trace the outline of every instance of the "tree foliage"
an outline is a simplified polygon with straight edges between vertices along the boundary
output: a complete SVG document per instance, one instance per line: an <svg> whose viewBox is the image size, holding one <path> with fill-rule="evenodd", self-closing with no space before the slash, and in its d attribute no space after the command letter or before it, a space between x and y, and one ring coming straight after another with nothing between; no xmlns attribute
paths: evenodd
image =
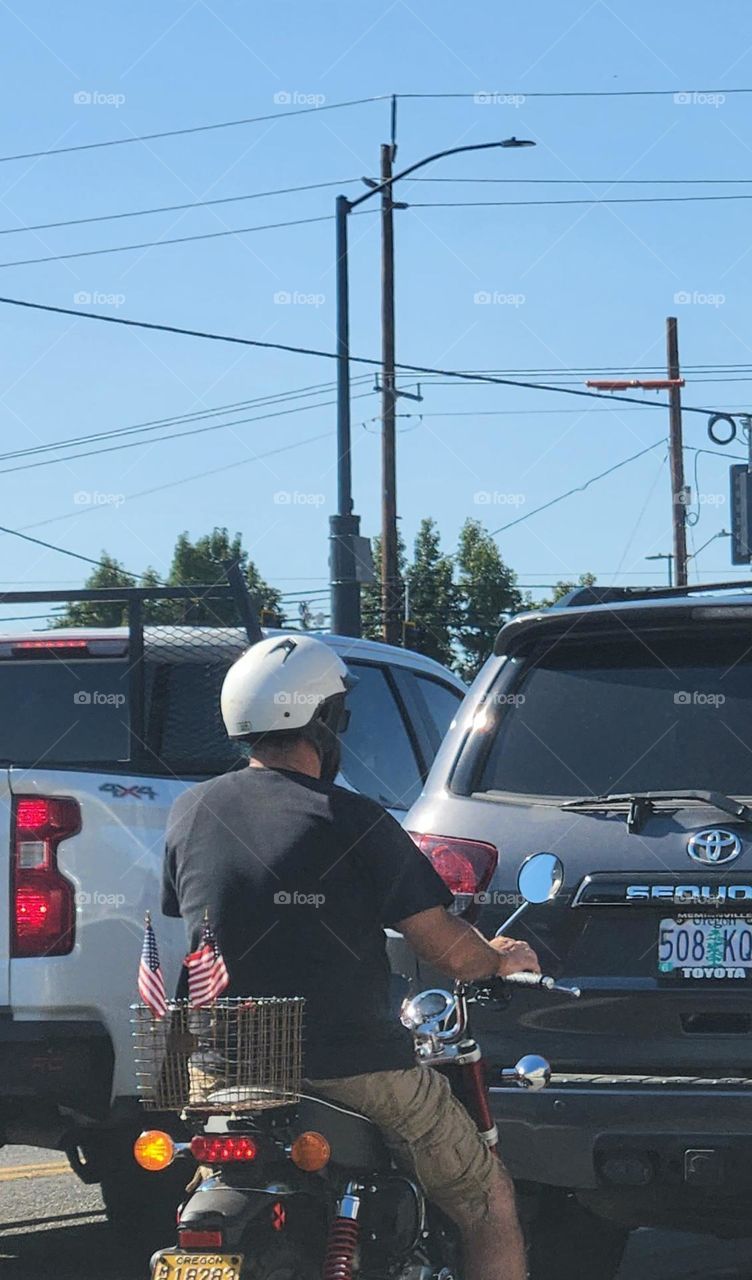
<svg viewBox="0 0 752 1280"><path fill-rule="evenodd" d="M412 646L428 656L445 665L451 665L454 660L453 637L460 621L459 592L454 580L454 567L452 557L441 552L439 529L434 519L429 517L422 520L415 539L412 560L405 573L409 604L409 620L415 627Z"/></svg>
<svg viewBox="0 0 752 1280"><path fill-rule="evenodd" d="M460 601L460 623L457 636L461 651L456 667L464 679L473 679L491 652L498 628L509 615L519 610L522 600L515 573L504 561L495 540L477 519L467 519L461 529L457 557L457 584Z"/></svg>

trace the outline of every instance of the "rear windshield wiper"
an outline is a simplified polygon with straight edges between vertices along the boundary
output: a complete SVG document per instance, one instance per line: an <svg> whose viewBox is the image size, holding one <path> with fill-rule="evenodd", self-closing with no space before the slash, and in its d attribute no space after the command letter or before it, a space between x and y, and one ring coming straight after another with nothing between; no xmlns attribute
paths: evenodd
<svg viewBox="0 0 752 1280"><path fill-rule="evenodd" d="M639 832L646 818L655 811L654 802L693 800L704 802L752 826L752 807L719 791L690 789L678 791L648 791L619 794L614 793L580 798L563 803L561 808L585 811L598 809L610 805L628 805L627 827L630 832Z"/></svg>

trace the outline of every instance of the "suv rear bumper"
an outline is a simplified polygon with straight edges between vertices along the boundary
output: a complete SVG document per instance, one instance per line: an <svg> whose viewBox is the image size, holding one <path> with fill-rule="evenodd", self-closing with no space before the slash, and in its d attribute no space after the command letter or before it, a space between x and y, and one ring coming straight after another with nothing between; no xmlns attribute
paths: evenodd
<svg viewBox="0 0 752 1280"><path fill-rule="evenodd" d="M737 1193L752 1186L752 1079L705 1079L649 1077L553 1076L550 1086L537 1094L510 1087L491 1087L492 1108L499 1127L501 1154L512 1176L520 1180L582 1190L706 1188L717 1193Z"/></svg>
<svg viewBox="0 0 752 1280"><path fill-rule="evenodd" d="M0 1129L4 1121L12 1123L24 1098L49 1107L63 1108L87 1117L101 1118L109 1112L112 1085L114 1058L111 1040L104 1026L94 1021L49 1022L21 1021L0 1017Z"/></svg>

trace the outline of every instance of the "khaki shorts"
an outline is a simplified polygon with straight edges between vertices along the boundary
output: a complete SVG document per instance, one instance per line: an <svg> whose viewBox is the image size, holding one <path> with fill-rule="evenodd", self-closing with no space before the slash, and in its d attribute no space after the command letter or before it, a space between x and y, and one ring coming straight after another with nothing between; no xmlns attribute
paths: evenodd
<svg viewBox="0 0 752 1280"><path fill-rule="evenodd" d="M338 1079L317 1080L309 1082L314 1091L366 1116L379 1127L399 1166L417 1178L429 1199L454 1220L464 1226L488 1217L491 1190L499 1172L499 1162L482 1139L466 1110L453 1095L445 1076L430 1068L419 1066L411 1069L379 1072Z"/></svg>

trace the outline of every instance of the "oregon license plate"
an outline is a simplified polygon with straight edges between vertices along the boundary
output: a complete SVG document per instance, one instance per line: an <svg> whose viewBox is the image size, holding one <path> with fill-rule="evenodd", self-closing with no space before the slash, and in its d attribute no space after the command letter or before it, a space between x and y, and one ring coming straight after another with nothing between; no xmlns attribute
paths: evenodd
<svg viewBox="0 0 752 1280"><path fill-rule="evenodd" d="M152 1270L152 1280L240 1280L243 1259L241 1255L184 1253L178 1252L163 1252L157 1257Z"/></svg>
<svg viewBox="0 0 752 1280"><path fill-rule="evenodd" d="M673 974L690 979L745 979L752 968L752 918L740 917L684 917L660 920L658 943L658 967L660 973Z"/></svg>

